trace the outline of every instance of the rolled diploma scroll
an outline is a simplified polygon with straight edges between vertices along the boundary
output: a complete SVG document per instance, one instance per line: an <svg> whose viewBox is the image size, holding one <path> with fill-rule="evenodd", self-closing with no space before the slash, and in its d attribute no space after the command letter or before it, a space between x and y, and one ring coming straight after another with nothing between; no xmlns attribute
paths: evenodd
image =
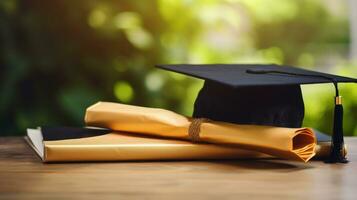
<svg viewBox="0 0 357 200"><path fill-rule="evenodd" d="M309 128L289 128L253 125L241 125L229 123L213 121L203 122L200 126L199 139L203 142L234 146L244 149L257 151L281 158L306 162L315 155L316 139L313 131ZM85 121L88 126L93 126L107 128L118 131L122 131L161 137L179 139L189 140L189 128L191 123L194 119L163 109L142 107L108 102L99 102L86 109Z"/></svg>

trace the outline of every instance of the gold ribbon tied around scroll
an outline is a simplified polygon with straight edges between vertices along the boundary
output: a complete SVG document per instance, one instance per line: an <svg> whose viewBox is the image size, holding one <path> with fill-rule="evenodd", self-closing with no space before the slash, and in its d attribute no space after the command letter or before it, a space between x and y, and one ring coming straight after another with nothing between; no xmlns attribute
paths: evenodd
<svg viewBox="0 0 357 200"><path fill-rule="evenodd" d="M188 130L188 135L191 142L198 143L200 142L200 138L201 124L205 122L209 122L210 120L206 118L194 118L191 123Z"/></svg>

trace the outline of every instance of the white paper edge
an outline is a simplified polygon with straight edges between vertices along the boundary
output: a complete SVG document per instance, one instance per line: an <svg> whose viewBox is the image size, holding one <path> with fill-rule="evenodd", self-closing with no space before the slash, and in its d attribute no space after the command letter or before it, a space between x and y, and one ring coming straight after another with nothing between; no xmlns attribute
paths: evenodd
<svg viewBox="0 0 357 200"><path fill-rule="evenodd" d="M42 133L40 129L27 129L27 135L33 145L34 149L39 156L40 156L43 161L44 158L44 149L43 138Z"/></svg>

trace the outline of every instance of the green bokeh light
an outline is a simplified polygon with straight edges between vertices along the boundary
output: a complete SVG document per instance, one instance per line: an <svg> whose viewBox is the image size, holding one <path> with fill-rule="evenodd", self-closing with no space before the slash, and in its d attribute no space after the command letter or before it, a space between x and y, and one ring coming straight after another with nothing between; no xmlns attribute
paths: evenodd
<svg viewBox="0 0 357 200"><path fill-rule="evenodd" d="M120 82L115 83L114 88L114 93L118 100L124 103L129 103L134 97L134 91L131 85L127 82L123 81L118 81Z"/></svg>

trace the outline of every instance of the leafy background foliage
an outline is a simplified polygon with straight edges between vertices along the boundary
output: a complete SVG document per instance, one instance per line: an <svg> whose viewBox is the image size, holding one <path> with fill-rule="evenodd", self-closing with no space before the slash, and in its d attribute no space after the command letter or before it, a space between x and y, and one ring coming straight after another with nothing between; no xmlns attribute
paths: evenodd
<svg viewBox="0 0 357 200"><path fill-rule="evenodd" d="M133 1L125 0L81 0L71 1L53 0L49 1L31 0L1 0L0 5L0 127L1 135L23 135L26 128L44 125L63 125L82 126L85 108L97 101L112 101L144 106L161 107L187 115L191 115L194 99L204 82L181 75L156 69L153 65L161 63L274 63L300 66L304 68L357 77L356 63L348 59L350 42L349 22L345 4L337 0L276 0L272 1L258 0L200 0L196 1L184 0ZM304 98L306 105L305 126L312 126L329 133L331 129L333 102L333 85L326 85L303 86ZM342 84L341 89L345 99L345 135L357 135L357 91L355 86Z"/></svg>

